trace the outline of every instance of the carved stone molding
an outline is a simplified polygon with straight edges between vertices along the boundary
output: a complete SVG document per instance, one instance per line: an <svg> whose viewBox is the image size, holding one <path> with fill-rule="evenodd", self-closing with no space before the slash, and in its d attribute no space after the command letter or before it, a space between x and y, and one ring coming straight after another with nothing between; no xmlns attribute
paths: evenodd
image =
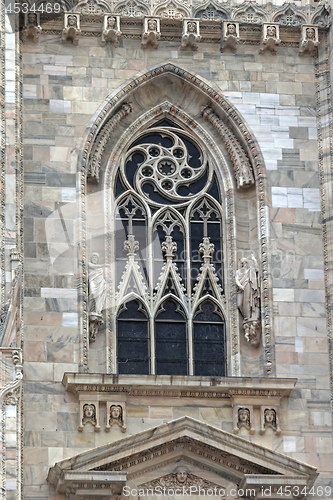
<svg viewBox="0 0 333 500"><path fill-rule="evenodd" d="M268 16L264 9L255 2L250 0L245 2L239 7L234 9L232 15L232 19L241 22L249 24L260 24L263 22L268 21Z"/></svg>
<svg viewBox="0 0 333 500"><path fill-rule="evenodd" d="M166 488L188 488L192 486L200 487L200 490L205 491L210 490L214 490L214 488L220 489L220 486L216 484L199 477L189 472L186 466L178 466L171 474L165 475L159 478L143 484L140 484L140 488L149 489L154 489L159 487Z"/></svg>
<svg viewBox="0 0 333 500"><path fill-rule="evenodd" d="M191 18L191 9L190 4L185 1L173 0L160 0L156 2L156 5L153 12L153 15L168 19L176 19Z"/></svg>
<svg viewBox="0 0 333 500"><path fill-rule="evenodd" d="M249 160L244 150L236 138L231 132L230 130L210 107L207 107L202 110L202 115L216 128L225 144L234 168L234 172L237 184L237 188L252 186L254 182L253 170Z"/></svg>
<svg viewBox="0 0 333 500"><path fill-rule="evenodd" d="M109 140L112 134L122 119L126 117L132 110L132 106L128 103L121 104L121 106L109 120L103 128L99 134L96 139L94 151L91 159L89 165L87 176L88 181L97 182L99 181L100 170L102 157L107 143Z"/></svg>
<svg viewBox="0 0 333 500"><path fill-rule="evenodd" d="M150 11L149 6L144 0L121 0L123 1L118 1L114 3L114 12L122 16L132 18L136 18L150 15Z"/></svg>
<svg viewBox="0 0 333 500"><path fill-rule="evenodd" d="M149 397L179 398L232 399L238 404L244 405L243 399L239 400L237 398L258 398L280 398L288 396L294 388L297 379L284 379L264 378L260 379L224 377L220 378L189 376L183 376L125 375L109 375L81 373L65 373L62 382L66 389L77 394L91 393L116 394L123 398L142 396ZM265 403L265 400L259 400L260 405ZM161 387L162 382L164 387Z"/></svg>

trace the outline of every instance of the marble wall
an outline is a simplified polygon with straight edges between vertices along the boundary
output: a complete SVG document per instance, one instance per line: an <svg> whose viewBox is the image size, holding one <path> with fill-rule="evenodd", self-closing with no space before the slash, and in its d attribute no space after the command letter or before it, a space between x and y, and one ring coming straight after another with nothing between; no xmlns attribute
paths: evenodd
<svg viewBox="0 0 333 500"><path fill-rule="evenodd" d="M122 437L119 429L97 433L88 425L79 433L78 399L61 384L64 372L78 372L80 362L78 298L76 289L77 251L73 250L77 209L77 164L86 129L97 109L112 91L141 71L168 60L197 75L222 92L241 113L257 139L265 160L269 190L270 259L273 284L273 324L276 342L277 376L299 378L291 397L282 399L280 418L282 434L251 435L244 431L241 436L317 467L321 473L318 483L333 485L328 344L326 330L326 321L320 188L318 168L316 80L314 59L308 56L299 57L297 47L279 47L276 56L259 54L258 46L240 45L236 55L228 52L221 54L218 44L203 43L197 52L180 52L178 42L160 42L158 50L142 50L138 40L123 39L119 48L100 47L98 38L82 38L77 46L61 44L59 36L41 35L37 44L28 42L22 45L23 76L24 156L24 368L24 443L24 498L63 498L54 494L46 482L49 467L59 460ZM231 432L233 424L231 403L212 405L200 400L194 402L138 400L129 403L127 410L127 433L131 434L184 415L191 416ZM243 373L255 374L257 360L243 356ZM65 235L63 259L56 264L54 245L59 243L60 235Z"/></svg>

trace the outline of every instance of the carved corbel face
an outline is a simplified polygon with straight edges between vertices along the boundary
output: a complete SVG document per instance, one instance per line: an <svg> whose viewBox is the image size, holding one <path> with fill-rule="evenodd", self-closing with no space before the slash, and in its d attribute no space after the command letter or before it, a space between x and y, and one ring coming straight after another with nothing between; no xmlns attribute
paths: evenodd
<svg viewBox="0 0 333 500"><path fill-rule="evenodd" d="M69 15L67 18L67 26L70 28L77 28L77 16L75 15Z"/></svg>
<svg viewBox="0 0 333 500"><path fill-rule="evenodd" d="M232 23L228 23L227 27L227 31L226 34L228 35L237 36L237 34L236 25Z"/></svg>

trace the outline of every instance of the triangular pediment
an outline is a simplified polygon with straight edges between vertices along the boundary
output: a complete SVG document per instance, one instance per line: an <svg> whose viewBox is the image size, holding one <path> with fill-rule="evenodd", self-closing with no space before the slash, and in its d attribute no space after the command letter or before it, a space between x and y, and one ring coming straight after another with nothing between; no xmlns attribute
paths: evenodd
<svg viewBox="0 0 333 500"><path fill-rule="evenodd" d="M316 469L289 457L253 443L242 438L188 417L181 418L115 442L99 447L58 463L50 469L48 479L52 484L57 485L61 477L67 474L74 474L84 473L96 477L101 477L108 474L112 477L121 476L122 478L119 488L129 481L133 484L140 485L163 480L170 480L178 463L184 464L189 475L199 477L202 470L201 480L215 484L227 481L237 485L252 478L262 479L264 483L285 480L293 481L297 478L306 485L312 484L317 476ZM123 478L126 473L126 482Z"/></svg>

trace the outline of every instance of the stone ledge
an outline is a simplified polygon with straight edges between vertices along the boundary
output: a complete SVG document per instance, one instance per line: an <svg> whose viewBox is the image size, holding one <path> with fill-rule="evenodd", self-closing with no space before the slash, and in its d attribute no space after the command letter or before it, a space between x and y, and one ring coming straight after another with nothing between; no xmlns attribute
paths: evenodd
<svg viewBox="0 0 333 500"><path fill-rule="evenodd" d="M62 382L67 391L78 393L83 392L122 393L129 396L170 397L219 398L252 397L272 397L281 398L290 395L297 382L297 378L257 378L235 377L218 378L212 377L149 375L125 375L103 374L69 373L65 373Z"/></svg>

